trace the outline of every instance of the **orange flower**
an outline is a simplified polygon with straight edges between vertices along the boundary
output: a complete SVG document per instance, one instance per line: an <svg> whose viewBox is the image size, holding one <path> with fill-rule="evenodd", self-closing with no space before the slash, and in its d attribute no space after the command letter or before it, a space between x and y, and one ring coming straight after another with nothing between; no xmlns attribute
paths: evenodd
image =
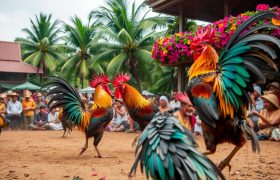
<svg viewBox="0 0 280 180"><path fill-rule="evenodd" d="M280 20L275 18L272 18L272 24L277 25L275 26L280 26Z"/></svg>
<svg viewBox="0 0 280 180"><path fill-rule="evenodd" d="M163 55L166 55L168 52L168 50L164 48L163 51Z"/></svg>
<svg viewBox="0 0 280 180"><path fill-rule="evenodd" d="M158 41L158 44L162 45L162 40L161 37Z"/></svg>
<svg viewBox="0 0 280 180"><path fill-rule="evenodd" d="M188 46L190 44L190 40L188 40L187 42Z"/></svg>
<svg viewBox="0 0 280 180"><path fill-rule="evenodd" d="M217 25L219 26L217 27L221 28L225 25L222 23L221 23Z"/></svg>
<svg viewBox="0 0 280 180"><path fill-rule="evenodd" d="M236 30L236 26L237 25L233 24L232 23L231 30Z"/></svg>

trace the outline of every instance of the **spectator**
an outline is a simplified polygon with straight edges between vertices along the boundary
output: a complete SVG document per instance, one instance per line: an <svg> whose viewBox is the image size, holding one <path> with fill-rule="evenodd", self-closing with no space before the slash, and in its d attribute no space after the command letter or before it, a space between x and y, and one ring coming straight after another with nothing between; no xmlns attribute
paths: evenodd
<svg viewBox="0 0 280 180"><path fill-rule="evenodd" d="M23 121L24 129L26 129L30 124L34 124L34 112L36 108L36 106L35 102L31 99L30 98L30 93L26 92L24 95L24 98L22 103L23 113Z"/></svg>
<svg viewBox="0 0 280 180"><path fill-rule="evenodd" d="M277 97L273 94L266 94L268 95L263 95L262 98L264 102L264 108L260 113L256 111L252 110L252 115L255 115L259 117L258 128L259 128L258 137L259 140L264 140L269 139L273 130L274 129L279 126L280 122L280 109L279 103Z"/></svg>
<svg viewBox="0 0 280 180"><path fill-rule="evenodd" d="M173 92L173 96L172 94L173 99L170 103L170 105L171 109L175 110L180 108L181 104L179 103L181 102L175 99L176 93L177 92Z"/></svg>
<svg viewBox="0 0 280 180"><path fill-rule="evenodd" d="M115 101L114 110L113 127L111 130L112 131L116 131L120 132L121 131L125 131L125 128L128 123L127 124L128 120L128 117L126 109L123 104L123 100L121 99L116 99Z"/></svg>
<svg viewBox="0 0 280 180"><path fill-rule="evenodd" d="M178 118L180 124L190 131L192 131L193 128L195 123L195 119L194 114L193 115L194 109L192 104L190 101L188 96L184 93L179 92L179 93L176 94L174 98L178 101L180 101L181 105L179 110L174 113L174 116Z"/></svg>
<svg viewBox="0 0 280 180"><path fill-rule="evenodd" d="M194 134L196 135L202 135L203 133L201 123L201 121L198 115L196 116L195 117Z"/></svg>
<svg viewBox="0 0 280 180"><path fill-rule="evenodd" d="M254 124L253 126L255 131L258 131L257 124L258 124L258 120L259 120L258 116L255 116L251 114L251 111L254 110L258 112L260 112L263 108L263 101L261 97L261 90L260 86L254 85L253 88L254 88L254 92L250 94L251 99L252 103L251 107L250 105L249 107L248 116L252 121Z"/></svg>
<svg viewBox="0 0 280 180"><path fill-rule="evenodd" d="M4 94L0 94L0 116L5 117L6 113L7 115L7 110L5 100L6 96Z"/></svg>
<svg viewBox="0 0 280 180"><path fill-rule="evenodd" d="M11 121L10 128L12 129L16 129L20 128L21 124L21 122L22 104L17 100L18 98L18 94L14 92L12 93L10 93L10 98L11 96L12 100L8 102L7 107L7 113L6 119L9 119Z"/></svg>
<svg viewBox="0 0 280 180"><path fill-rule="evenodd" d="M62 130L63 128L61 123L59 119L59 115L58 111L55 110L57 109L52 109L48 114L48 124L44 127L52 130Z"/></svg>
<svg viewBox="0 0 280 180"><path fill-rule="evenodd" d="M29 124L28 127L33 130L45 130L45 128L48 122L48 115L45 108L47 107L43 105L39 107L39 111L35 116L34 123Z"/></svg>
<svg viewBox="0 0 280 180"><path fill-rule="evenodd" d="M161 96L159 99L159 109L162 113L168 111L172 110L171 109L169 105L168 98L165 96Z"/></svg>
<svg viewBox="0 0 280 180"><path fill-rule="evenodd" d="M39 111L39 107L42 106L46 106L46 105L42 100L42 94L41 93L37 93L37 101L35 101L36 103L36 109L35 113L38 113Z"/></svg>
<svg viewBox="0 0 280 180"><path fill-rule="evenodd" d="M280 89L279 91L280 86L278 82L273 82L268 86L270 87L268 87L270 92L275 95L277 96L279 104L280 102Z"/></svg>

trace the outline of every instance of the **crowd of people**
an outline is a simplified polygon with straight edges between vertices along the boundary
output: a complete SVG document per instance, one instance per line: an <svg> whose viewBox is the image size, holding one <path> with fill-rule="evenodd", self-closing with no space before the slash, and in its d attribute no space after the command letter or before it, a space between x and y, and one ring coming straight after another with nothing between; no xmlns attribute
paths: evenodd
<svg viewBox="0 0 280 180"><path fill-rule="evenodd" d="M29 129L34 130L46 130L44 129L57 130L62 129L61 123L58 117L58 111L55 109L49 112L49 111L46 105L46 99L41 92L35 92L32 94L29 90L24 90L21 97L18 93L12 91L8 91L8 93L4 93L0 94L0 114L5 120L10 122L9 129L12 130L25 130Z"/></svg>
<svg viewBox="0 0 280 180"><path fill-rule="evenodd" d="M46 106L46 98L42 93L36 92L32 93L27 90L22 93L22 96L15 92L10 91L6 94L0 94L0 115L10 122L9 129L14 130L22 129L41 130L49 129L50 130L59 130L63 129L59 118L59 109L54 109L49 111ZM280 86L278 82L273 82L268 85L265 91L258 85L254 85L254 92L249 94L251 98L252 103L249 107L247 119L248 124L254 129L259 140L271 140L280 141ZM175 99L176 91L170 99L166 96L158 96L151 99L158 107L161 112L166 112L173 113L174 115L183 126L197 135L202 135L201 121L195 111L189 99L181 100ZM110 124L106 128L107 131L118 132L135 132L139 130L139 126L129 115L122 99L115 99L113 108L114 112L113 118ZM82 94L82 98L89 109L94 102L88 97ZM146 95L145 98L149 99Z"/></svg>

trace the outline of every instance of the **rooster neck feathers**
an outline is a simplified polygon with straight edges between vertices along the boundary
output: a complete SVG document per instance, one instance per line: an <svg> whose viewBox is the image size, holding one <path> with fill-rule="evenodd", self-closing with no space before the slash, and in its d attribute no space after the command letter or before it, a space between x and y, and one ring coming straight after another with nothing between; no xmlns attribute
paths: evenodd
<svg viewBox="0 0 280 180"><path fill-rule="evenodd" d="M124 99L123 99L128 109L140 108L140 109L145 107L150 104L150 101L144 98L136 89L131 86L127 84L125 84L124 95Z"/></svg>
<svg viewBox="0 0 280 180"><path fill-rule="evenodd" d="M208 45L206 45L206 46L202 53L199 57L194 63L191 67L189 71L189 79L193 79L195 77L213 72L215 72L217 67L218 59L219 58L217 53L215 49L212 47Z"/></svg>
<svg viewBox="0 0 280 180"><path fill-rule="evenodd" d="M101 86L102 85L98 85L95 90L94 97L94 106L92 107L99 108L104 108L106 109L112 107L112 99L110 95L104 90L103 89Z"/></svg>

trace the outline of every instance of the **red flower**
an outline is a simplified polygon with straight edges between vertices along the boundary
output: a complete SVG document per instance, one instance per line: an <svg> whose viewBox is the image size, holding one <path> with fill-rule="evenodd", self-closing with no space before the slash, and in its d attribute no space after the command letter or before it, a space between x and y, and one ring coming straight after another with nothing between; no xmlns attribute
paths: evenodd
<svg viewBox="0 0 280 180"><path fill-rule="evenodd" d="M269 9L269 5L265 4L259 4L258 6L257 4L256 10L259 11L264 11L268 9Z"/></svg>

